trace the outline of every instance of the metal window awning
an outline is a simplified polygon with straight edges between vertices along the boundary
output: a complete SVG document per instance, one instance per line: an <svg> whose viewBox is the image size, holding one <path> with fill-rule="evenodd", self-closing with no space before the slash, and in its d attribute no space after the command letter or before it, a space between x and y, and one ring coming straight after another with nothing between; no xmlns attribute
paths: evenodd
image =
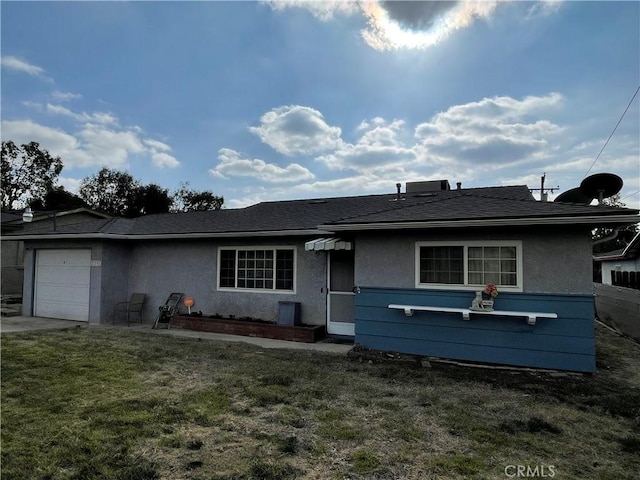
<svg viewBox="0 0 640 480"><path fill-rule="evenodd" d="M341 250L353 250L352 242L343 240L339 238L317 238L319 239L312 240L305 243L305 251L318 251Z"/></svg>

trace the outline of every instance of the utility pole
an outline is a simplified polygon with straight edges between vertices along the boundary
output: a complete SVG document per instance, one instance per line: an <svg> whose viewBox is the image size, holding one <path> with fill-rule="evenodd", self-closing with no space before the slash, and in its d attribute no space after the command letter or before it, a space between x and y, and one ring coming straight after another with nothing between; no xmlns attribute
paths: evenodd
<svg viewBox="0 0 640 480"><path fill-rule="evenodd" d="M539 191L541 192L540 197L540 201L545 201L545 203L548 199L548 195L547 191L550 191L552 194L555 190L559 190L559 186L555 187L549 187L545 188L546 171L542 173L544 174L541 177L541 186L538 190L538 188L530 188L529 191L531 192L535 191Z"/></svg>

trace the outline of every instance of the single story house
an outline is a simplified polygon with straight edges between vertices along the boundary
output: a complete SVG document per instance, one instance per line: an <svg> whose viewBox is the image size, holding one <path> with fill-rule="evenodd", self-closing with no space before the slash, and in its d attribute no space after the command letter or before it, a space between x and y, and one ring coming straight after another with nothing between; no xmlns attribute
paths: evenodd
<svg viewBox="0 0 640 480"><path fill-rule="evenodd" d="M630 276L636 276L640 270L640 231L625 248L597 255L593 257L595 263L599 265L602 277L602 284L607 285L617 285L630 286L627 284L634 283L634 288L638 288L638 280L631 282Z"/></svg>
<svg viewBox="0 0 640 480"><path fill-rule="evenodd" d="M640 343L640 233L637 233L628 245L623 249L594 256L594 262L602 271L601 283L594 282L596 314L599 319L634 339Z"/></svg>
<svg viewBox="0 0 640 480"><path fill-rule="evenodd" d="M195 299L195 311L275 319L280 302L300 302L302 323L325 325L330 334L353 336L356 343L368 348L474 361L591 372L595 370L591 229L598 225L621 225L639 222L638 210L535 201L527 186L451 189L446 181L408 183L405 192L375 195L266 202L238 209L143 216L135 219L112 218L19 236L25 243L23 314L85 320L91 323L110 322L116 302L126 300L134 291L148 294L143 316L151 322L171 291L183 292ZM498 286L494 312L480 313L468 309L476 295L489 282Z"/></svg>

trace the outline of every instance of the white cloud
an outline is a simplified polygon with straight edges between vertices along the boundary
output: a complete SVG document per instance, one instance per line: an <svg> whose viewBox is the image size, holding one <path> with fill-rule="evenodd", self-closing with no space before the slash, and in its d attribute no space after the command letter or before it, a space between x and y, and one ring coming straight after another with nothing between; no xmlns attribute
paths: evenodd
<svg viewBox="0 0 640 480"><path fill-rule="evenodd" d="M332 19L337 14L344 14L349 15L358 12L359 8L356 2L340 0L324 0L320 1L314 0L273 0L264 2L269 5L276 11L281 11L287 8L297 7L306 9L317 18L324 21Z"/></svg>
<svg viewBox="0 0 640 480"><path fill-rule="evenodd" d="M81 143L81 148L71 152L67 156L63 158L63 162L68 159L75 165L80 166L103 165L118 168L128 166L129 155L143 153L145 150L140 140L133 132L127 131L119 131L111 130L100 125L90 124L86 124L77 135Z"/></svg>
<svg viewBox="0 0 640 480"><path fill-rule="evenodd" d="M40 112L44 111L44 107L41 103L30 101L23 101L22 104L23 105L29 108L31 108Z"/></svg>
<svg viewBox="0 0 640 480"><path fill-rule="evenodd" d="M66 171L75 168L98 166L107 166L115 168L122 168L128 166L131 156L144 155L149 157L154 165L161 168L167 167L172 168L179 166L179 161L174 157L160 150L171 150L168 145L153 139L142 139L138 133L132 130L122 129L113 126L94 123L84 123L78 131L72 134L64 131L39 124L30 120L3 120L2 125L2 140L11 140L18 144L28 143L34 141L40 143L41 147L48 150L52 155L61 157Z"/></svg>
<svg viewBox="0 0 640 480"><path fill-rule="evenodd" d="M235 176L256 177L268 182L290 175L291 182L297 183L284 188L274 187L246 193L241 203L262 199L303 198L310 196L343 195L393 190L396 182L443 179L475 185L501 185L511 178L526 175L530 178L539 177L545 165L549 165L563 154L568 160L566 141L563 127L550 119L564 106L565 98L556 92L540 96L530 96L519 99L506 96L495 97L453 106L414 127L401 119L387 120L379 116L361 121L354 130L358 136L354 142L346 142L338 136L319 136L329 150L316 153L315 160L329 169L333 178L315 179L307 169L297 164L284 168L255 159L247 159L232 149L220 149L218 158L219 164L209 173L221 179ZM327 126L320 112L304 107L280 107L263 116L260 132L268 143L282 153L309 151L294 134L304 130L306 139L333 127ZM306 119L322 120L318 127L303 121L297 131L284 118L293 110ZM301 175L297 179L295 165Z"/></svg>
<svg viewBox="0 0 640 480"><path fill-rule="evenodd" d="M220 178L237 177L249 177L256 178L262 181L272 183L286 183L297 182L314 178L314 175L306 168L296 163L290 164L284 168L274 164L267 163L260 159L252 159L242 158L240 154L234 150L226 148L221 148L218 153L218 164L214 169L210 169L209 172L212 176Z"/></svg>
<svg viewBox="0 0 640 480"><path fill-rule="evenodd" d="M370 121L362 121L356 130L364 132L356 144L341 143L337 149L329 153L316 158L332 170L342 170L349 169L361 172L370 171L380 167L388 168L392 165L401 163L405 164L413 162L416 158L416 153L411 145L406 145L398 136L404 133L404 122L400 120L395 120L389 123L380 117L376 117Z"/></svg>
<svg viewBox="0 0 640 480"><path fill-rule="evenodd" d="M163 168L167 167L170 168L174 168L179 167L180 163L175 157L163 152L158 153L152 153L151 156L153 163L158 167Z"/></svg>
<svg viewBox="0 0 640 480"><path fill-rule="evenodd" d="M44 104L27 100L21 104L37 111L71 118L77 122L76 129L73 133L39 124L31 120L2 120L2 140L11 140L18 144L35 141L52 154L60 157L63 161L65 169L99 166L107 166L113 168L127 167L131 158L137 156L147 156L155 167L162 168L176 168L181 164L174 156L169 154L171 147L166 143L150 138L143 138L143 131L139 126L125 127L120 126L118 117L108 112L79 113L59 104L49 103ZM17 71L49 80L45 75L44 69L13 57L1 57L2 66ZM59 102L82 99L82 94L54 90L49 97Z"/></svg>
<svg viewBox="0 0 640 480"><path fill-rule="evenodd" d="M227 206L240 207L260 201L395 192L395 182L448 179L453 187L459 181L466 187L523 184L538 189L541 175L546 172L546 187L560 187L555 195L579 185L606 139L594 139L589 132L579 126L568 127L554 120L556 115L572 108L570 100L557 93L519 98L501 96L453 106L414 127L401 120L388 120L378 117L361 121L355 128L358 138L352 143L341 141L330 151L318 155L314 158L332 171L320 178L302 179L286 186L265 183L258 187L253 186L234 199L228 197ZM638 195L634 194L640 187L638 172L638 136L629 133L616 135L616 141L609 144L590 173L612 172L621 176L625 182L622 194L629 208L639 208ZM258 176L265 162L243 158L234 150L222 149L219 156L221 162L213 173L222 179L226 168L229 175Z"/></svg>
<svg viewBox="0 0 640 480"><path fill-rule="evenodd" d="M357 195L364 192L395 191L395 180L387 178L383 178L373 175L354 175L351 176L302 184L295 186L293 190L297 194L306 197L329 196L335 196L337 191L341 195Z"/></svg>
<svg viewBox="0 0 640 480"><path fill-rule="evenodd" d="M53 156L61 156L77 148L79 144L76 138L59 129L56 129L38 124L30 120L2 120L2 141L12 140L17 145L25 144L34 141L40 143L41 147L47 149Z"/></svg>
<svg viewBox="0 0 640 480"><path fill-rule="evenodd" d="M545 16L553 14L557 12L563 4L564 0L545 0L543 1L539 1L532 4L527 13L526 19L536 16Z"/></svg>
<svg viewBox="0 0 640 480"><path fill-rule="evenodd" d="M504 121L525 118L548 112L562 105L564 98L559 93L553 92L544 96L528 96L520 100L506 96L498 96L490 98L485 98L479 101L450 107L447 111L434 116L437 122L446 122L452 124L463 124L470 119L478 119L481 123L488 119L495 121Z"/></svg>
<svg viewBox="0 0 640 480"><path fill-rule="evenodd" d="M167 153L172 150L170 146L163 142L152 139L143 139L142 142L147 148L145 149L150 153L153 164L160 168L177 168L181 163L173 156ZM138 134L139 132L134 130L132 133Z"/></svg>
<svg viewBox="0 0 640 480"><path fill-rule="evenodd" d="M150 139L144 139L143 141L145 145L146 145L152 149L163 152L166 151L171 151L171 147L168 145L162 142L156 140ZM137 132L140 133L139 129Z"/></svg>
<svg viewBox="0 0 640 480"><path fill-rule="evenodd" d="M38 66L29 63L25 61L12 56L4 56L0 58L0 62L2 66L15 71L25 73L31 76L36 77L46 78L44 69Z"/></svg>
<svg viewBox="0 0 640 480"><path fill-rule="evenodd" d="M82 98L82 95L68 92L64 92L58 91L56 90L51 93L51 96L53 100L62 102L65 101L78 100Z"/></svg>
<svg viewBox="0 0 640 480"><path fill-rule="evenodd" d="M564 129L550 121L538 119L537 116L552 114L562 103L563 97L555 92L545 96L529 97L519 100L509 97L484 98L480 101L451 107L447 111L436 114L430 121L418 125L415 130L415 136L420 142L428 158L446 159L457 162L472 162L478 164L498 164L502 166L543 157L551 152L551 145L557 141L557 136Z"/></svg>
<svg viewBox="0 0 640 480"><path fill-rule="evenodd" d="M76 194L78 194L83 179L70 178L70 177L59 176L58 179L58 184L64 187L66 191Z"/></svg>
<svg viewBox="0 0 640 480"><path fill-rule="evenodd" d="M341 131L339 127L331 126L326 123L322 114L313 108L296 105L277 107L266 113L260 118L260 127L250 127L250 131L258 136L263 142L279 152L289 156L299 154L306 155L329 150L341 144Z"/></svg>
<svg viewBox="0 0 640 480"><path fill-rule="evenodd" d="M76 118L76 114L69 109L65 107L56 105L48 104L47 103L46 108L47 112L49 113L68 116L71 117Z"/></svg>
<svg viewBox="0 0 640 480"><path fill-rule="evenodd" d="M302 183L295 185L268 187L263 186L247 188L243 188L238 198L225 200L225 204L230 208L240 208L266 201L332 197L338 195L360 195L364 193L395 192L395 182L388 179L382 179L369 175L353 175L346 177Z"/></svg>
<svg viewBox="0 0 640 480"><path fill-rule="evenodd" d="M80 122L89 122L110 125L108 124L115 125L118 123L118 118L109 113L101 112L94 112L89 114L84 112L80 113L74 112L66 107L59 105L47 104L46 106L46 111L49 113L67 116L72 118Z"/></svg>

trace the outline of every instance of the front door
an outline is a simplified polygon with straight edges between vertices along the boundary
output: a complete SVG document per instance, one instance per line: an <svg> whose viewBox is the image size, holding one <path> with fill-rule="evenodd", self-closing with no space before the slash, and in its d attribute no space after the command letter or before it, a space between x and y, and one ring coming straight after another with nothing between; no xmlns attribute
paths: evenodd
<svg viewBox="0 0 640 480"><path fill-rule="evenodd" d="M354 284L354 252L351 250L335 250L328 253L328 266L327 270L328 276L327 315L327 330L328 334L354 336L355 334L355 309L354 305L355 301Z"/></svg>

